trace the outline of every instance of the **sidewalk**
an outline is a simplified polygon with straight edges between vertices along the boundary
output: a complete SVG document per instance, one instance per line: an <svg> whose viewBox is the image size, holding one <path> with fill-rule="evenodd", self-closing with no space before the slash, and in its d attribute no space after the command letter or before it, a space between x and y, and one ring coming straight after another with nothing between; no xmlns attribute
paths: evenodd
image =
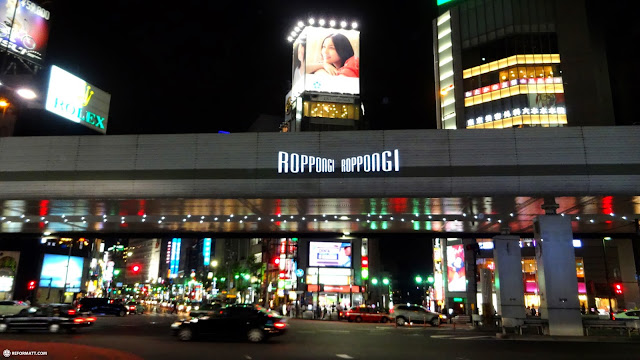
<svg viewBox="0 0 640 360"><path fill-rule="evenodd" d="M541 341L564 342L591 342L614 343L636 343L640 344L640 336L634 334L630 337L626 335L622 336L617 336L613 335L609 336L561 336L539 335L524 335L510 334L502 335L501 333L497 333L495 337L502 340L523 341Z"/></svg>

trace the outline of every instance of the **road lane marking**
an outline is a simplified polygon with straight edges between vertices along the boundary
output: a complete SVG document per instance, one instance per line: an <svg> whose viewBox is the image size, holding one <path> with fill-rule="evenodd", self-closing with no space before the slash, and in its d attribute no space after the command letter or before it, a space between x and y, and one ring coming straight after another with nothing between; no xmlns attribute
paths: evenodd
<svg viewBox="0 0 640 360"><path fill-rule="evenodd" d="M447 338L457 336L455 335L431 335L431 338Z"/></svg>
<svg viewBox="0 0 640 360"><path fill-rule="evenodd" d="M336 354L337 357L345 359L352 359L354 358L346 354Z"/></svg>
<svg viewBox="0 0 640 360"><path fill-rule="evenodd" d="M342 334L346 333L350 333L352 331L348 330L318 330L319 332L336 333L342 333Z"/></svg>
<svg viewBox="0 0 640 360"><path fill-rule="evenodd" d="M449 339L466 340L476 339L485 338L489 338L492 336L470 336L466 337L453 337Z"/></svg>

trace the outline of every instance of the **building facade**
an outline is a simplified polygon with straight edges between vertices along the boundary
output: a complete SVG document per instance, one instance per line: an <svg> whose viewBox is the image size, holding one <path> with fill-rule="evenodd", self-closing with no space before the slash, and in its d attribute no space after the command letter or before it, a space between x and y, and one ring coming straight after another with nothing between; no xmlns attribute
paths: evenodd
<svg viewBox="0 0 640 360"><path fill-rule="evenodd" d="M543 127L614 125L614 114L604 41L600 29L584 0L555 1L549 0L469 0L447 2L439 8L440 15L433 22L437 126L442 129L457 129Z"/></svg>

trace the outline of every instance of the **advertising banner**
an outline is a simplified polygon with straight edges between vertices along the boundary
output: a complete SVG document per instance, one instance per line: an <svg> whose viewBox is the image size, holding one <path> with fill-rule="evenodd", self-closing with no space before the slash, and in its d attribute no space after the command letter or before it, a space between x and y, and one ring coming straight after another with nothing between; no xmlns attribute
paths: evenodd
<svg viewBox="0 0 640 360"><path fill-rule="evenodd" d="M0 47L7 49L11 53L25 60L41 66L43 65L49 34L49 23L50 15L49 11L31 1L5 0L0 0Z"/></svg>
<svg viewBox="0 0 640 360"><path fill-rule="evenodd" d="M351 244L347 242L346 243L340 242L310 242L310 246L309 267L336 267L351 268Z"/></svg>
<svg viewBox="0 0 640 360"><path fill-rule="evenodd" d="M354 30L314 27L306 27L294 43L293 50L292 85L292 95L297 96L303 91L350 94L359 94L359 31Z"/></svg>
<svg viewBox="0 0 640 360"><path fill-rule="evenodd" d="M95 130L103 134L106 134L110 101L110 94L103 91L88 83L84 80L56 66L52 66L51 69L45 106L46 110Z"/></svg>
<svg viewBox="0 0 640 360"><path fill-rule="evenodd" d="M84 260L82 257L52 254L45 254L40 277L40 288L66 288L66 291L73 292L79 292L81 285Z"/></svg>
<svg viewBox="0 0 640 360"><path fill-rule="evenodd" d="M462 244L447 246L447 269L448 291L451 292L462 292L466 291L466 282L464 256L464 245Z"/></svg>

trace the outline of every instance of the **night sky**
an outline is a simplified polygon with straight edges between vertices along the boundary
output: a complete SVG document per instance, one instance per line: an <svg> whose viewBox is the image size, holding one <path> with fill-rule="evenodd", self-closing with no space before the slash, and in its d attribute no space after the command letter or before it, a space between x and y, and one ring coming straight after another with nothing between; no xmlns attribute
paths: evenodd
<svg viewBox="0 0 640 360"><path fill-rule="evenodd" d="M375 129L414 128L435 128L431 19L435 16L435 1L399 2L380 11L369 2L351 1L239 1L221 2L189 0L178 2L143 2L117 0L93 2L57 1L50 6L52 16L47 60L111 94L108 134L216 132L220 130L235 132L245 131L260 114L279 116L279 122L283 119L285 95L290 89L292 45L285 39L299 19L305 21L311 16L358 22L361 33L361 94L365 107L365 115Z"/></svg>
<svg viewBox="0 0 640 360"><path fill-rule="evenodd" d="M49 45L46 60L49 65L55 64L81 77L112 95L108 134L175 133L207 133L221 131L244 132L261 113L283 118L285 96L290 87L292 47L286 38L299 19L305 21L310 17L357 21L361 32L361 95L365 108L365 115L374 129L436 128L433 72L432 21L437 15L436 0L400 1L374 7L370 1L238 1L222 2L191 0L176 2L100 1L58 0L45 5L52 13ZM629 46L640 39L638 28L633 26L636 6L633 1L614 0L607 2L588 1L592 24L602 28L609 45L609 68L618 124L630 124L636 121L630 110L633 106L631 93L633 60L627 53Z"/></svg>

